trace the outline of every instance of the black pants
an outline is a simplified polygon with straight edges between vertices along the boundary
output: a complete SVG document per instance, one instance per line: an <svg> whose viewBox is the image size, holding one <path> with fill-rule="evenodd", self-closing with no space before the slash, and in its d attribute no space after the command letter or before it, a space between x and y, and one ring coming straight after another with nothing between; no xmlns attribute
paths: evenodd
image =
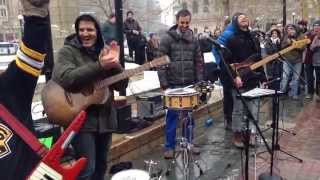
<svg viewBox="0 0 320 180"><path fill-rule="evenodd" d="M314 87L314 83L315 79L314 75L315 67L314 68L313 64L304 64L305 66L305 70L304 68L305 75L307 82L307 91L308 91L307 93L312 95L312 93L313 95L315 90Z"/></svg>
<svg viewBox="0 0 320 180"><path fill-rule="evenodd" d="M107 159L108 151L110 147L111 143L111 133L101 133L103 134L92 132L80 132L75 138L72 143L73 146L76 153L77 159L81 157L87 157L87 162L86 167L82 170L80 176L76 179L81 180L103 180L107 169Z"/></svg>
<svg viewBox="0 0 320 180"><path fill-rule="evenodd" d="M128 38L127 41L128 46L129 50L129 55L132 59L133 57L133 52L137 53L136 52L137 46L137 42L136 38Z"/></svg>

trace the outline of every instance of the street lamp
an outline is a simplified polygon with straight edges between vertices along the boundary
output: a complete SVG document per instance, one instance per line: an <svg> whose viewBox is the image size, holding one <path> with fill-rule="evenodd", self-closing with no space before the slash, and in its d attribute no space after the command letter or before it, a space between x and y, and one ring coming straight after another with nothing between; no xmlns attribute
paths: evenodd
<svg viewBox="0 0 320 180"><path fill-rule="evenodd" d="M21 38L23 37L23 19L24 19L23 15L19 14L17 17L19 21L20 26Z"/></svg>
<svg viewBox="0 0 320 180"><path fill-rule="evenodd" d="M292 12L292 24L295 24L295 17L296 13L294 12Z"/></svg>

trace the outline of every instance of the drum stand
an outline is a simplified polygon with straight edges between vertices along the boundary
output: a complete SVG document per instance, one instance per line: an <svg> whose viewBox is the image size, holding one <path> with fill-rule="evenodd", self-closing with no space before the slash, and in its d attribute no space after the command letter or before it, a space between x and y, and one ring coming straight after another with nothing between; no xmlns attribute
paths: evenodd
<svg viewBox="0 0 320 180"><path fill-rule="evenodd" d="M194 164L193 165L199 169L199 176L203 175L203 171L198 160L195 160L194 156L193 155L192 148L195 146L191 143L193 135L192 123L188 121L192 121L192 109L187 109L189 110L182 109L184 110L179 110L179 114L178 121L180 121L181 125L181 132L182 136L178 138L177 139L179 149L175 155L175 159L169 164L169 167L166 173L168 176L172 168L172 166L176 161L179 156L181 156L182 162L182 166L185 179L188 180L190 179L190 167L195 167L190 165ZM189 132L189 137L187 136L188 134ZM187 113L187 115L184 114ZM188 137L189 139L186 138Z"/></svg>

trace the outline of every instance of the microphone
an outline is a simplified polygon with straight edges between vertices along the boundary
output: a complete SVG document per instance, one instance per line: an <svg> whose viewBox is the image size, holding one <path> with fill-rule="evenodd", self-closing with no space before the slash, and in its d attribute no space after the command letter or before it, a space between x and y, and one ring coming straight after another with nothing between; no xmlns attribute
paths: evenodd
<svg viewBox="0 0 320 180"><path fill-rule="evenodd" d="M210 41L216 48L221 49L225 49L227 48L223 45L217 42L218 41L210 37L205 38Z"/></svg>

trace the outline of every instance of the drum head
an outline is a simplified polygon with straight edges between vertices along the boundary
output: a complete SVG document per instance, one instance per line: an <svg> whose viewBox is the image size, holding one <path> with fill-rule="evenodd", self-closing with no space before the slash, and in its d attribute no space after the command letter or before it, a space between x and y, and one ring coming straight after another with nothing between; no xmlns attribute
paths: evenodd
<svg viewBox="0 0 320 180"><path fill-rule="evenodd" d="M150 178L149 174L145 171L137 169L131 169L127 170L124 170L117 173L110 179L112 180L149 180Z"/></svg>
<svg viewBox="0 0 320 180"><path fill-rule="evenodd" d="M191 88L177 88L173 89L168 89L165 91L165 95L181 95L194 94L198 92L194 89L192 88Z"/></svg>

